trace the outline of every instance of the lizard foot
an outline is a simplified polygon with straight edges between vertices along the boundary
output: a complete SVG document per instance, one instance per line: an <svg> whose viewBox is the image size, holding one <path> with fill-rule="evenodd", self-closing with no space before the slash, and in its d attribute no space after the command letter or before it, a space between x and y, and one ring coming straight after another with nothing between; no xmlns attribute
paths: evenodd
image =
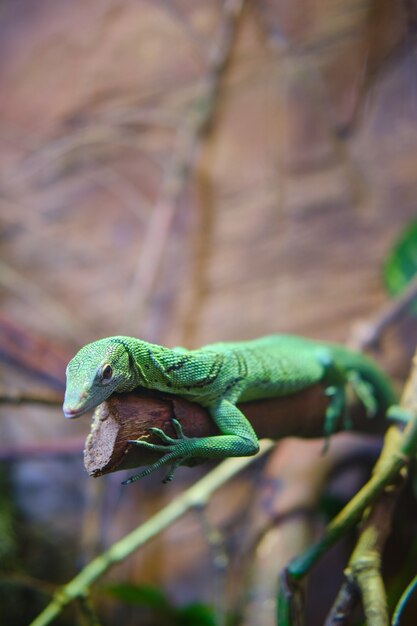
<svg viewBox="0 0 417 626"><path fill-rule="evenodd" d="M177 419L173 418L171 421L177 437L176 439L170 437L161 429L153 427L149 427L148 431L154 434L160 438L164 442L168 444L174 443L181 439L185 440L189 438L184 434L181 423Z"/></svg>
<svg viewBox="0 0 417 626"><path fill-rule="evenodd" d="M179 421L172 418L172 422L177 438L173 438L169 436L161 429L152 427L147 430L160 438L163 444L155 444L140 439L136 440L129 440L128 443L159 452L165 452L165 454L157 461L138 474L131 477L122 483L124 485L130 484L148 475L154 471L167 464L171 464L171 468L168 474L163 481L165 483L171 481L175 471L181 464L192 456L193 443L193 439L186 436Z"/></svg>

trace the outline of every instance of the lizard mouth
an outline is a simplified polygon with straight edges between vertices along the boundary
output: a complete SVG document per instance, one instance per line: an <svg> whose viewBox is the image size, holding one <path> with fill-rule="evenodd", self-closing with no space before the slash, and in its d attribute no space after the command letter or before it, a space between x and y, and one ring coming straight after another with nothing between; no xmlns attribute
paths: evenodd
<svg viewBox="0 0 417 626"><path fill-rule="evenodd" d="M64 399L63 407L63 411L65 418L71 419L76 418L82 415L87 412L89 408L87 400L87 394L84 392L78 395L73 394L66 392Z"/></svg>
<svg viewBox="0 0 417 626"><path fill-rule="evenodd" d="M63 409L64 417L70 419L75 418L80 416L86 412L85 409L81 408L68 408L64 405Z"/></svg>

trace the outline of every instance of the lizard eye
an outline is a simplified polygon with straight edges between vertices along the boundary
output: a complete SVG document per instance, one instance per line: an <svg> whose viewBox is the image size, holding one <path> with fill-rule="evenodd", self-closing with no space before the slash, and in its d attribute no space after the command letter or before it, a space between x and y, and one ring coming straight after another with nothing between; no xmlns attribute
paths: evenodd
<svg viewBox="0 0 417 626"><path fill-rule="evenodd" d="M107 364L103 366L101 373L101 380L104 382L108 382L112 378L113 372L111 365Z"/></svg>

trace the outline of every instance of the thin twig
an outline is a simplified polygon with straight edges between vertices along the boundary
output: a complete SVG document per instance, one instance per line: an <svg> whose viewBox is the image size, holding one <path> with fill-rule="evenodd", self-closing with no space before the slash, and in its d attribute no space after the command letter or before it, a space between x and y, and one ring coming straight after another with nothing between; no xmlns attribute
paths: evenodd
<svg viewBox="0 0 417 626"><path fill-rule="evenodd" d="M130 182L127 177L117 171L113 168L102 164L99 170L89 173L89 177L93 179L95 183L104 188L111 194L117 198L128 210L140 220L140 223L144 223L148 216L150 211L150 202L139 189Z"/></svg>
<svg viewBox="0 0 417 626"><path fill-rule="evenodd" d="M359 598L359 591L356 584L347 579L342 585L326 620L324 626L344 626L348 624L353 611Z"/></svg>
<svg viewBox="0 0 417 626"><path fill-rule="evenodd" d="M417 274L409 283L403 293L391 301L389 301L382 308L376 317L366 322L362 322L354 327L351 339L349 345L358 349L372 348L377 346L384 331L402 316L407 309L417 298Z"/></svg>
<svg viewBox="0 0 417 626"><path fill-rule="evenodd" d="M156 126L169 129L174 129L178 127L181 119L179 114L172 110L168 109L139 107L141 106L128 106L117 108L113 108L108 111L100 112L96 118L98 123L108 126L110 124L121 127L134 125L149 126Z"/></svg>
<svg viewBox="0 0 417 626"><path fill-rule="evenodd" d="M138 141L136 137L132 136L131 129L122 125L96 122L82 127L48 143L28 156L21 167L9 175L5 185L6 189L10 187L12 189L48 171L53 167L54 171L59 170L64 170L74 163L78 162L80 152L88 148L91 154L102 153L106 148L113 150L115 146L127 147L137 151L144 152L144 140Z"/></svg>
<svg viewBox="0 0 417 626"><path fill-rule="evenodd" d="M163 5L164 10L169 14L171 18L181 29L182 34L185 34L187 38L193 45L200 57L204 59L209 49L209 42L208 37L204 35L193 26L190 21L183 13L180 8L174 0L160 0L158 4Z"/></svg>

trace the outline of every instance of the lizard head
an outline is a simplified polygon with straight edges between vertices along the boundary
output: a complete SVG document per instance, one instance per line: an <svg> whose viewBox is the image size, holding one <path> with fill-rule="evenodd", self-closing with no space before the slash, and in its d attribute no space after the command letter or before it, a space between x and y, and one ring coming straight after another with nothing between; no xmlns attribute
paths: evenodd
<svg viewBox="0 0 417 626"><path fill-rule="evenodd" d="M94 408L104 401L114 392L127 390L134 387L134 373L131 368L130 355L121 338L110 337L93 342L83 347L68 364L66 372L66 389L63 409L65 417L70 418L77 417Z"/></svg>

